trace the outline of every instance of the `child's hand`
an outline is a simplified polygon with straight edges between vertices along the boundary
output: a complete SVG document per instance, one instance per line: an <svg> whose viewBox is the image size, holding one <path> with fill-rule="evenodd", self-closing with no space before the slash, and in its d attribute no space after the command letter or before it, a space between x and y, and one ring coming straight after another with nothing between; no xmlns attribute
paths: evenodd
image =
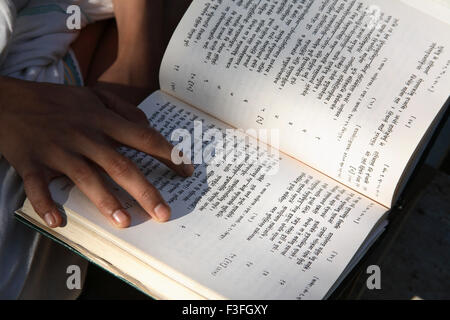
<svg viewBox="0 0 450 320"><path fill-rule="evenodd" d="M171 151L173 147L161 134L149 126L144 113L133 105L114 99L104 93L99 96L92 89L40 83L35 83L0 77L0 152L18 172L23 179L26 193L35 210L46 222L50 227L60 226L62 219L49 193L48 184L53 177L63 174L69 177L111 223L119 227L128 227L131 219L119 202L105 186L100 174L99 167L136 199L143 208L154 218L159 221L167 221L170 216L170 209L158 192L131 161L116 151L117 144L123 144L152 155L182 176L189 176L194 172L191 165L176 165L171 162Z"/></svg>

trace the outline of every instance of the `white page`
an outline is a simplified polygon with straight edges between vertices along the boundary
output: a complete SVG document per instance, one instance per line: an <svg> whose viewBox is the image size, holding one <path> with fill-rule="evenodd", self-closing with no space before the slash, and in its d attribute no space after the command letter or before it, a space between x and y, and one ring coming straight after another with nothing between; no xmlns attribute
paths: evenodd
<svg viewBox="0 0 450 320"><path fill-rule="evenodd" d="M445 23L450 24L450 0L401 0L402 2L426 13L440 20Z"/></svg>
<svg viewBox="0 0 450 320"><path fill-rule="evenodd" d="M241 1L195 0L174 34L162 64L160 79L162 89L238 128L266 127L281 129L280 149L386 206L390 206L396 186L408 161L431 123L448 97L450 90L450 26L398 1L387 0L365 1L336 0L324 1Z"/></svg>
<svg viewBox="0 0 450 320"><path fill-rule="evenodd" d="M133 222L130 228L120 230L111 226L84 195L67 180L57 180L50 186L55 200L100 229L99 233L121 246L153 267L186 286L209 298L222 297L240 299L299 299L322 298L330 289L387 209L369 200L293 159L282 154L278 174L262 176L268 166L259 169L257 164L248 165L198 165L194 177L186 179L176 177L166 168L150 157L130 151L129 155L139 164L151 182L160 189L163 196L171 204L173 216L170 221L162 224L153 221L122 191L116 191L124 205L133 215ZM191 129L193 119L203 119L203 126L213 125L224 130L225 125L160 92L156 92L140 105L157 129L169 136L173 126L181 125Z"/></svg>

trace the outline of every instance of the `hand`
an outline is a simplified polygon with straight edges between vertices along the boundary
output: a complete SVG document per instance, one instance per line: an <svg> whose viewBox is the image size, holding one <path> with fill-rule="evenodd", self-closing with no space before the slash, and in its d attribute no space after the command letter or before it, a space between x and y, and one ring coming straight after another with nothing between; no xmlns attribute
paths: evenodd
<svg viewBox="0 0 450 320"><path fill-rule="evenodd" d="M50 84L29 82L0 77L0 151L21 176L24 182L25 191L34 209L51 228L61 226L62 218L51 197L48 187L50 180L56 176L63 174L73 181L77 186L96 206L103 215L116 227L127 227L130 223L130 217L118 201L107 188L100 174L102 169L117 183L121 186L157 221L167 221L170 216L170 209L156 188L152 186L131 160L122 155L115 149L122 144L152 155L182 176L190 176L193 172L193 166L185 164L179 165L173 164L170 157L173 146L158 132L149 126L144 113L133 105L113 97L108 93L96 93L92 89Z"/></svg>

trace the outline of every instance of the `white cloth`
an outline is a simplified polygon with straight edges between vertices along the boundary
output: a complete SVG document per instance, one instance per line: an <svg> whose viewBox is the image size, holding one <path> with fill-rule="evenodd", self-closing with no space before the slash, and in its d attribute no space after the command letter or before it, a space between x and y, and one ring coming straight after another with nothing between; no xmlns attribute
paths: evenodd
<svg viewBox="0 0 450 320"><path fill-rule="evenodd" d="M62 58L66 55L72 42L76 39L79 32L67 29L66 21L69 16L66 12L67 6L75 4L80 6L82 12L81 21L82 28L91 22L113 16L112 0L0 0L0 74L25 80L64 83L64 70ZM15 220L14 211L20 207L25 197L21 180L13 168L0 156L0 298L5 299L27 298L44 299L65 299L76 298L80 292L76 290L69 290L66 285L67 276L66 271L69 265L78 265L82 270L82 276L85 276L86 262L79 257Z"/></svg>
<svg viewBox="0 0 450 320"><path fill-rule="evenodd" d="M111 0L28 0L25 6L18 12L14 25L13 36L9 44L8 53L0 68L0 74L33 81L43 81L57 83L64 83L64 71L62 59L68 51L71 43L76 39L78 32L68 29L66 22L69 16L66 12L68 5L77 4L81 9L81 28L89 23L112 16L113 9ZM11 0L6 0L7 4ZM14 13L10 15L14 18Z"/></svg>

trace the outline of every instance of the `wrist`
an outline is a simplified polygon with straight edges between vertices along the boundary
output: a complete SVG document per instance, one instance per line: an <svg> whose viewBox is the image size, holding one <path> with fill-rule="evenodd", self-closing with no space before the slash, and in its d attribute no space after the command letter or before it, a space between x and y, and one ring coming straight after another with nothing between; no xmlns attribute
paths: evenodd
<svg viewBox="0 0 450 320"><path fill-rule="evenodd" d="M144 66L140 65L139 67L135 64L125 59L121 60L117 59L115 63L102 74L98 79L99 82L122 85L129 87L139 88L156 89L158 86L158 67Z"/></svg>
<svg viewBox="0 0 450 320"><path fill-rule="evenodd" d="M163 46L163 0L129 0L127 1L119 0L114 1L116 19L118 31L118 63L126 65L133 61L137 64L143 64L147 63L152 64L156 61L162 58L163 51L161 47Z"/></svg>

